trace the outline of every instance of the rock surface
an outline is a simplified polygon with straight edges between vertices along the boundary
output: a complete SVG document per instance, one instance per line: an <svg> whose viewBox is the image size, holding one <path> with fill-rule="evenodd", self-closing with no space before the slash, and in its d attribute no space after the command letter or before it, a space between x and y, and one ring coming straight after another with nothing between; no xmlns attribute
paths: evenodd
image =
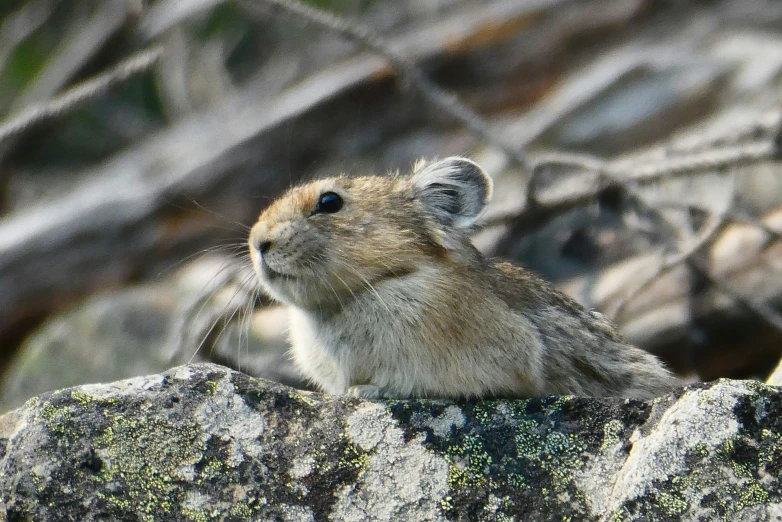
<svg viewBox="0 0 782 522"><path fill-rule="evenodd" d="M779 389L754 382L726 381L693 386L654 401L558 397L511 401L456 402L434 401L387 401L376 403L299 391L209 364L198 364L111 384L82 386L42 395L0 418L0 518L8 520L237 520L413 520L779 520L782 515L782 394Z"/></svg>

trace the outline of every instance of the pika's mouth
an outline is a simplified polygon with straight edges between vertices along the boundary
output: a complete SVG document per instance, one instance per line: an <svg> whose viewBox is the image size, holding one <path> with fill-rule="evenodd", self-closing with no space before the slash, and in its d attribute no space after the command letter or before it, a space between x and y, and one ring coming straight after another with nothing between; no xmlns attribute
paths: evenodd
<svg viewBox="0 0 782 522"><path fill-rule="evenodd" d="M271 268L265 261L260 261L260 267L259 274L262 280L265 280L269 282L286 281L290 281L295 279L295 276L288 274L280 272Z"/></svg>
<svg viewBox="0 0 782 522"><path fill-rule="evenodd" d="M268 280L272 281L285 280L285 281L294 279L294 277L290 275L281 273L273 270L268 267L265 271L265 276Z"/></svg>

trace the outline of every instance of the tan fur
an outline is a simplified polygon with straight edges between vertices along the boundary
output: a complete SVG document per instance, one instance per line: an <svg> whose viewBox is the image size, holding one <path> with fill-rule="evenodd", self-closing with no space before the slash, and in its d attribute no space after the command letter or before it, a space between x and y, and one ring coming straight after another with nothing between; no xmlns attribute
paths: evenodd
<svg viewBox="0 0 782 522"><path fill-rule="evenodd" d="M585 309L547 283L515 265L486 259L469 243L468 226L491 194L491 182L476 164L460 158L450 158L426 171L427 164L417 164L412 174L399 176L336 177L317 181L292 189L264 211L252 229L249 242L252 259L262 287L270 296L290 306L292 356L302 373L325 391L334 394L349 392L370 397L525 397L553 394L612 395L643 398L664 394L679 383L652 355L625 343L605 317ZM421 185L440 191L439 181L466 167L465 184L460 178L454 186L466 196L465 211L448 223L441 217L450 200L425 199ZM345 204L338 213L312 213L321 194L333 191L341 196ZM270 249L262 257L257 245L271 241Z"/></svg>

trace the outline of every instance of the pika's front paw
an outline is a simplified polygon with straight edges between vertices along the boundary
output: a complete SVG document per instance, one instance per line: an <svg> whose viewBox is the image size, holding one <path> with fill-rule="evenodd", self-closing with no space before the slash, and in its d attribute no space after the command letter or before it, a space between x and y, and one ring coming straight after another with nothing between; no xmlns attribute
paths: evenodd
<svg viewBox="0 0 782 522"><path fill-rule="evenodd" d="M372 385L356 385L348 388L347 393L350 396L356 397L364 399L375 400L384 398L384 393L379 387Z"/></svg>

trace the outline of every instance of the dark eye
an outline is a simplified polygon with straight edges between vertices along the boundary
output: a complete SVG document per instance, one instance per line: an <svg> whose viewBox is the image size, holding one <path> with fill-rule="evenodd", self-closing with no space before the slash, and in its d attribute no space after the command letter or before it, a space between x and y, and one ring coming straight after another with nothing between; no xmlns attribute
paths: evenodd
<svg viewBox="0 0 782 522"><path fill-rule="evenodd" d="M316 207L315 212L330 213L337 213L343 206L343 199L337 194L333 192L326 192L320 196Z"/></svg>

